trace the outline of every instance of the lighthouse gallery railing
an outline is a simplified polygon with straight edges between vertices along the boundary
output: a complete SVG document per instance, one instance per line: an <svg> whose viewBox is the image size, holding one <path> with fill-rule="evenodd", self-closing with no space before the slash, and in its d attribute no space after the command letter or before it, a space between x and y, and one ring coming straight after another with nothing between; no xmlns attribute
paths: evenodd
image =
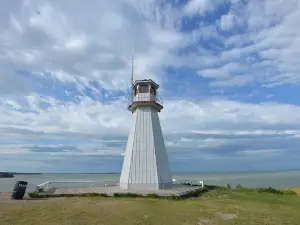
<svg viewBox="0 0 300 225"><path fill-rule="evenodd" d="M128 100L128 105L130 105L135 102L148 102L153 101L161 105L163 105L163 100L161 96L147 93L140 93L142 94L137 94L137 95L133 97L134 96L130 96Z"/></svg>

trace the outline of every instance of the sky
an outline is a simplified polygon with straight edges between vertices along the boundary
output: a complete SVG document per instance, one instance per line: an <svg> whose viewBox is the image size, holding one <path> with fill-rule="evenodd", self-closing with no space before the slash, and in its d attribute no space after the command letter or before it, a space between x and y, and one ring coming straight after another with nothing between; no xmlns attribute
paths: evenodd
<svg viewBox="0 0 300 225"><path fill-rule="evenodd" d="M134 79L152 79L160 85L159 94L163 99L164 108L159 115L172 171L222 171L300 169L300 28L300 0L149 0L108 0L104 1L58 0L1 0L0 5L0 171L39 172L120 172L129 131L132 121L132 115L127 109L130 83L131 55L135 55Z"/></svg>

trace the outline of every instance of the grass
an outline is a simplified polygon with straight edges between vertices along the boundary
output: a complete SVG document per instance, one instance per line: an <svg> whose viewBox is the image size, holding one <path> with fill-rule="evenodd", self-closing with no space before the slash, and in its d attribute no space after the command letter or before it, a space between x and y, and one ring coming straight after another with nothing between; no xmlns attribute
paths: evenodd
<svg viewBox="0 0 300 225"><path fill-rule="evenodd" d="M287 190L290 190L296 192L299 196L300 194L300 186L295 186L297 187L292 187Z"/></svg>
<svg viewBox="0 0 300 225"><path fill-rule="evenodd" d="M53 224L67 225L71 224L86 225L98 224L109 225L115 225L119 224L124 225L135 224L148 225L205 225L209 224L214 225L239 224L273 224L277 225L291 224L295 225L300 223L300 197L289 192L280 193L273 190L267 189L258 190L241 188L235 189L228 188L214 187L200 196L183 200L177 201L166 199L159 199L155 196L140 197L130 198L125 196L103 197L99 196L89 197L75 197L56 200L47 200L33 201L27 204L22 203L18 204L0 204L0 211L1 225L20 224L24 225L35 224L39 224L48 225Z"/></svg>

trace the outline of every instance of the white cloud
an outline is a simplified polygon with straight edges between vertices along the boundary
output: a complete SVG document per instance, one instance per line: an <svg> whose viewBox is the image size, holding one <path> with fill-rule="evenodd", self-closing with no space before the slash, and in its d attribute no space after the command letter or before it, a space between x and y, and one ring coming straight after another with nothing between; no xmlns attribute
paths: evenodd
<svg viewBox="0 0 300 225"><path fill-rule="evenodd" d="M2 140L7 141L33 139L31 140L37 140L41 138L54 138L62 140L74 140L81 136L88 140L100 140L104 138L117 136L126 139L130 125L131 115L126 109L126 101L122 100L117 100L110 103L104 104L86 97L82 97L78 103L72 102L62 102L56 99L42 98L35 96L27 97L27 102L11 104L2 109L1 125L3 134ZM275 103L261 104L250 104L219 100L208 100L199 102L184 100L175 100L171 101L165 101L165 107L160 116L165 135L171 137L173 133L185 133L192 136L195 132L212 136L225 134L237 136L244 135L256 135L260 134L264 135L283 134L289 130L294 130L294 136L299 135L300 131L300 116L300 108L292 105L284 105ZM48 108L41 108L42 103L48 103ZM208 143L217 144L208 139L204 143ZM198 144L203 147L204 141ZM185 106L184 111L181 106ZM68 152L64 154L73 154ZM18 105L17 110L15 105Z"/></svg>
<svg viewBox="0 0 300 225"><path fill-rule="evenodd" d="M220 25L221 29L227 31L232 29L232 27L233 29L235 25L234 16L231 14L226 14L228 15L223 15L220 20Z"/></svg>
<svg viewBox="0 0 300 225"><path fill-rule="evenodd" d="M297 60L300 52L298 42L300 35L298 27L299 21L300 5L298 0L289 1L289 2L279 0L273 1L267 0L263 1L252 0L245 3L241 1L232 2L228 12L221 17L217 24L222 30L231 31L226 33L226 39L219 34L214 36L214 40L226 46L224 47L218 47L215 54L206 54L197 61L197 69L210 72L207 75L213 86L220 86L229 87L237 85L243 86L257 82L269 87L284 84L288 84L299 83L299 79L300 69ZM235 63L239 62L241 69L245 69L238 74L229 73L230 77L226 77L225 81L223 68L228 64ZM210 64L203 63L209 55L210 60ZM194 33L199 33L199 31L194 31Z"/></svg>
<svg viewBox="0 0 300 225"><path fill-rule="evenodd" d="M24 162L17 160L9 160L11 161L3 162L1 164L1 168L4 168L4 171L14 171L14 168L18 167L19 168L23 168L21 167L28 169L26 168L32 169L41 168L39 169L44 169L44 167L48 168L52 166L40 161L22 161ZM3 169L2 170L3 172Z"/></svg>
<svg viewBox="0 0 300 225"><path fill-rule="evenodd" d="M204 15L207 13L213 12L217 6L223 2L225 2L221 0L191 0L185 5L184 10L184 12L189 15L197 14Z"/></svg>
<svg viewBox="0 0 300 225"><path fill-rule="evenodd" d="M225 65L218 68L200 70L197 72L200 76L208 78L227 78L231 76L231 75L243 73L246 69L244 66L238 63L229 63Z"/></svg>
<svg viewBox="0 0 300 225"><path fill-rule="evenodd" d="M176 18L172 18L175 13L165 14L172 11L168 8L157 11L157 6L150 1L141 3L128 1L118 1L111 3L94 1L88 4L80 4L81 1L48 2L44 1L28 1L20 5L9 15L1 15L5 19L10 21L10 26L2 27L1 41L6 47L1 49L2 56L6 59L1 65L2 69L22 68L23 70L34 71L38 74L45 72L63 82L71 82L76 83L78 79L86 78L97 81L105 88L117 91L121 89L124 90L128 85L129 81L131 52L133 47L138 61L136 71L137 77L146 76L159 80L157 73L168 61L166 55L186 42L176 30ZM84 18L79 19L78 14L85 14Z"/></svg>
<svg viewBox="0 0 300 225"><path fill-rule="evenodd" d="M282 150L276 149L262 149L264 150L259 150L243 151L237 153L241 154L252 155L257 155L257 154L261 156L263 154L269 155L269 156L275 153L282 153Z"/></svg>
<svg viewBox="0 0 300 225"><path fill-rule="evenodd" d="M297 40L300 35L297 28L299 7L297 0L285 4L278 14L278 9L283 1L259 1L253 0L246 4L239 1L221 1L191 0L184 6L185 12L190 14L212 12L219 6L225 3L230 6L229 11L220 17L219 27L228 31L237 26L243 30L248 27L248 31L224 38L218 31L215 23L208 24L200 22L199 27L190 32L180 33L183 15L180 10L168 4L162 4L152 0L140 2L119 0L113 3L100 3L95 1L89 4L80 4L80 1L49 2L37 1L29 1L25 4L19 4L16 9L9 14L1 15L9 24L3 24L0 39L6 46L0 53L3 59L1 69L5 73L13 68L20 67L26 70L35 71L37 75L46 72L60 81L70 83L76 83L80 91L86 86L91 87L88 80L96 81L106 89L115 91L127 89L129 81L131 52L134 44L136 59L136 78L148 77L155 79L158 83L162 83L161 75L164 67L169 66L179 67L185 66L201 70L207 67L218 67L245 58L250 60L240 63L241 67L247 69L240 73L241 77L218 81L212 81L214 86L222 86L245 85L257 81L267 86L287 83L298 82L299 67L296 59L299 53L297 44ZM207 40L211 48L199 48L199 53L177 57L176 50L197 42L202 39ZM259 72L252 69L252 64L259 60L254 54L264 59L267 65L261 63ZM222 42L231 48L224 48L213 45L211 39ZM77 16L79 12L89 11L84 19L79 20ZM230 73L230 77L236 76ZM16 86L20 82L14 82Z"/></svg>
<svg viewBox="0 0 300 225"><path fill-rule="evenodd" d="M75 156L120 156L123 151L130 124L131 114L126 110L127 98L124 93L128 88L130 80L131 53L134 47L135 59L135 78L151 78L161 85L162 94L175 83L185 87L186 92L173 93L172 100L164 100L164 109L160 116L167 144L171 151L179 155L183 152L188 157L195 156L195 152L206 159L219 159L225 155L220 149L227 149L229 158L232 151L241 153L233 157L247 157L253 151L253 155L266 154L267 149L284 149L283 144L296 143L287 147L288 151L294 150L300 135L300 110L298 106L276 103L262 104L253 104L217 99L196 100L202 92L202 84L210 91L215 87L222 87L220 92L226 100L226 90L233 86L245 86L256 83L268 86L300 82L299 49L299 0L284 1L280 0L270 1L249 0L248 2L235 0L192 0L183 6L175 6L164 1L149 0L141 1L134 0L94 1L83 3L79 0L47 1L28 0L18 3L11 1L1 1L0 6L0 58L0 126L1 136L0 155L6 157L19 154L36 156L38 161L46 155L51 159ZM33 143L43 139L53 139L58 143L51 145ZM207 19L208 14L213 15L221 5L228 10ZM201 78L201 84L193 81L193 77L195 71ZM179 79L172 73L165 70L170 68L175 69ZM184 97L187 92L197 93L197 96ZM267 99L276 101L276 96L266 95ZM178 68L192 72L178 72ZM186 21L191 27L184 27ZM264 140L255 142L261 136ZM65 140L73 143L62 144ZM78 144L76 140L86 140ZM115 143L108 143L112 138ZM50 84L57 88L51 89Z"/></svg>

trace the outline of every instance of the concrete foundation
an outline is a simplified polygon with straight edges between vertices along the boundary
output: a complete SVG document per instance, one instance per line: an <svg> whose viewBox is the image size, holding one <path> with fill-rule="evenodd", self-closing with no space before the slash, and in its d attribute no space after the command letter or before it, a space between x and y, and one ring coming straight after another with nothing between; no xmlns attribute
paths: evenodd
<svg viewBox="0 0 300 225"><path fill-rule="evenodd" d="M92 193L102 193L111 196L115 193L133 193L137 194L146 195L154 193L160 196L180 196L185 195L190 192L203 189L201 188L203 187L197 186L172 185L174 186L170 189L150 190L129 190L123 189L118 186L102 187L85 187L81 188L77 187L73 188L57 188L51 193L55 195L58 194L73 194Z"/></svg>
<svg viewBox="0 0 300 225"><path fill-rule="evenodd" d="M173 182L168 182L170 183L158 183L146 184L126 183L120 183L120 189L135 190L145 190L154 191L160 189L172 189L173 187ZM125 187L127 188L122 188Z"/></svg>

